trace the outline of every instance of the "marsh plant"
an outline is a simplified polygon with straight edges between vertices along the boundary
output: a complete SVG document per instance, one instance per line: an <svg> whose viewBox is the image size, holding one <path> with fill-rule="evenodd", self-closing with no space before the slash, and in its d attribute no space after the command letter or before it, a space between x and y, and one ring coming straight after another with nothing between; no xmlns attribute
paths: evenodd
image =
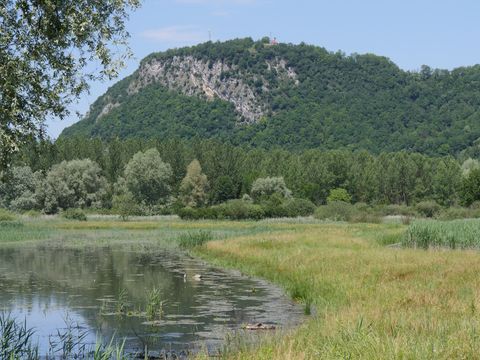
<svg viewBox="0 0 480 360"><path fill-rule="evenodd" d="M149 292L148 297L148 302L147 304L145 313L148 320L160 320L163 314L163 306L164 302L161 299L161 294L159 289L155 288L154 288Z"/></svg>
<svg viewBox="0 0 480 360"><path fill-rule="evenodd" d="M427 249L433 247L443 247L455 249L458 248L464 249L469 248L480 248L480 220L474 219L468 220L441 221L431 220L414 221L408 228L403 240L403 245L407 246Z"/></svg>
<svg viewBox="0 0 480 360"><path fill-rule="evenodd" d="M124 349L125 340L120 344L115 343L113 338L105 345L99 337L93 347L87 343L86 339L88 335L88 331L66 319L66 329L62 331L58 330L56 335L50 336L49 347L46 354L40 354L38 344L33 343L33 338L35 335L35 330L28 327L26 321L19 321L5 314L0 314L0 359L11 360L37 360L41 358L52 359L66 359L121 360L128 359Z"/></svg>
<svg viewBox="0 0 480 360"><path fill-rule="evenodd" d="M193 248L199 246L201 246L207 242L213 239L213 235L210 231L206 231L200 230L201 231L183 233L179 237L178 243L180 248L186 249Z"/></svg>
<svg viewBox="0 0 480 360"><path fill-rule="evenodd" d="M32 343L32 338L34 334L34 330L27 327L26 322L17 322L16 320L5 314L0 314L0 359L24 359L29 360L38 358L38 347Z"/></svg>
<svg viewBox="0 0 480 360"><path fill-rule="evenodd" d="M117 296L116 309L117 310L115 310L117 314L125 314L127 308L128 294L126 289L124 288L122 289L121 289Z"/></svg>

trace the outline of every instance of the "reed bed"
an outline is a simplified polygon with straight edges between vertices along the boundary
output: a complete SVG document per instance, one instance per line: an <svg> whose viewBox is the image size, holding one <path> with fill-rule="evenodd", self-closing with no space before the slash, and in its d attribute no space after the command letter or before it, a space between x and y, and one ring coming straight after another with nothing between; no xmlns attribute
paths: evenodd
<svg viewBox="0 0 480 360"><path fill-rule="evenodd" d="M470 249L476 249L480 248L480 220L476 219L468 219L466 220L440 221L434 220L421 220L413 222L408 228L402 242L404 246L427 249L432 248Z"/></svg>

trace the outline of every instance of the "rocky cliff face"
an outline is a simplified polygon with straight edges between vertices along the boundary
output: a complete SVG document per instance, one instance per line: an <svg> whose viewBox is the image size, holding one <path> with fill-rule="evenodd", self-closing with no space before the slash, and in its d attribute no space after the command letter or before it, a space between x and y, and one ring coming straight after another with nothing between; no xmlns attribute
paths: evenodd
<svg viewBox="0 0 480 360"><path fill-rule="evenodd" d="M262 75L249 73L241 70L238 65L230 65L221 61L207 61L188 56L175 56L170 59L154 59L144 64L138 71L138 76L129 84L128 91L129 95L137 93L146 86L153 83L159 83L167 88L189 96L198 96L210 100L217 98L233 103L238 115L238 123L243 124L257 123L269 111L268 94L271 90L269 81ZM281 59L265 60L266 71L273 72L279 81L286 81L294 85L298 85L297 75L294 69L287 66L285 60ZM100 116L107 114L116 105L108 103L103 109Z"/></svg>

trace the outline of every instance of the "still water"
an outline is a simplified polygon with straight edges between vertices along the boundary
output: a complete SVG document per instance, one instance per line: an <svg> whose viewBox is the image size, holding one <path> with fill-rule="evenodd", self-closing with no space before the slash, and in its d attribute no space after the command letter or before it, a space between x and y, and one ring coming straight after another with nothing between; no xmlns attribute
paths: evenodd
<svg viewBox="0 0 480 360"><path fill-rule="evenodd" d="M0 310L22 321L26 318L27 326L35 329L35 340L39 345L41 353L45 353L56 341L58 333L71 332L84 335L83 343L94 344L99 338L107 342L112 338L125 340L125 348L129 353L142 352L145 347L154 352L164 351L191 352L206 349L213 354L221 348L227 334L240 330L243 324L259 322L273 324L279 329L296 325L301 319L302 309L287 298L281 290L263 281L245 277L235 272L220 270L180 253L165 251L151 253L105 249L86 250L82 249L20 248L0 249ZM156 289L162 304L154 316L145 315L152 289Z"/></svg>

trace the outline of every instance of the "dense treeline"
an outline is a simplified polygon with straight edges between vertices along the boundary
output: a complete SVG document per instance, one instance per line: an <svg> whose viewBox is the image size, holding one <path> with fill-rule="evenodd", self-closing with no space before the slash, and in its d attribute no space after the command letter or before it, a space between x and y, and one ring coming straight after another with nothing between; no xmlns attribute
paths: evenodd
<svg viewBox="0 0 480 360"><path fill-rule="evenodd" d="M133 139L104 142L98 139L73 138L59 140L54 143L47 141L32 144L21 151L9 172L4 173L0 191L1 200L7 206L28 208L28 192L35 192L35 181L41 181L42 207L51 213L65 207L112 206L112 200L122 187L127 186L135 195L135 186L136 177L140 177L150 165L140 158L133 162L139 152L159 160L157 173L164 174L162 179L151 178L149 185L154 190L142 200L140 194L136 202L154 201L166 206L181 199L187 199L184 203L202 206L219 204L231 199L239 199L245 194L253 195L252 186L259 178L283 178L288 191L296 198L307 199L317 205L325 204L334 189L343 189L351 202L373 204L399 204L412 205L429 199L443 206L462 204L468 205L480 199L480 173L478 161L469 159L462 165L452 157L429 157L416 153L398 152L373 155L365 151L334 150L330 151L312 150L293 152L282 150L247 149L209 140L182 141L177 139L163 140L145 140ZM75 184L70 198L55 198L55 189ZM85 186L76 180L75 176L83 179ZM100 194L89 187L102 188ZM187 167L192 175L186 181ZM200 186L199 194L191 194L193 188L196 192Z"/></svg>
<svg viewBox="0 0 480 360"><path fill-rule="evenodd" d="M376 154L403 150L431 155L456 155L464 151L469 156L479 156L480 122L480 66L458 68L452 71L432 69L425 65L419 72L405 72L388 59L370 54L347 56L341 52L333 53L317 46L284 44L267 46L268 39L255 42L251 39L238 39L221 43L206 43L194 47L178 49L153 54L143 60L142 65L154 59L170 60L175 56L190 56L212 63L218 60L235 67L234 75L227 71L221 76L239 78L254 89L256 98L261 100L268 110L264 119L256 124L235 126L236 116L232 104L218 99L211 102L167 89L156 83L146 87L137 93L129 93L127 86L138 77L138 72L116 84L94 103L89 114L84 120L65 130L63 136L98 136L104 139L134 137L149 138L154 137L191 139L197 136L216 139L236 145L249 145L270 149L280 147L292 150L315 149L326 150L344 148L356 150L364 149ZM273 59L283 59L296 73L298 83L285 82L267 62ZM96 118L108 103L116 105L107 115Z"/></svg>

